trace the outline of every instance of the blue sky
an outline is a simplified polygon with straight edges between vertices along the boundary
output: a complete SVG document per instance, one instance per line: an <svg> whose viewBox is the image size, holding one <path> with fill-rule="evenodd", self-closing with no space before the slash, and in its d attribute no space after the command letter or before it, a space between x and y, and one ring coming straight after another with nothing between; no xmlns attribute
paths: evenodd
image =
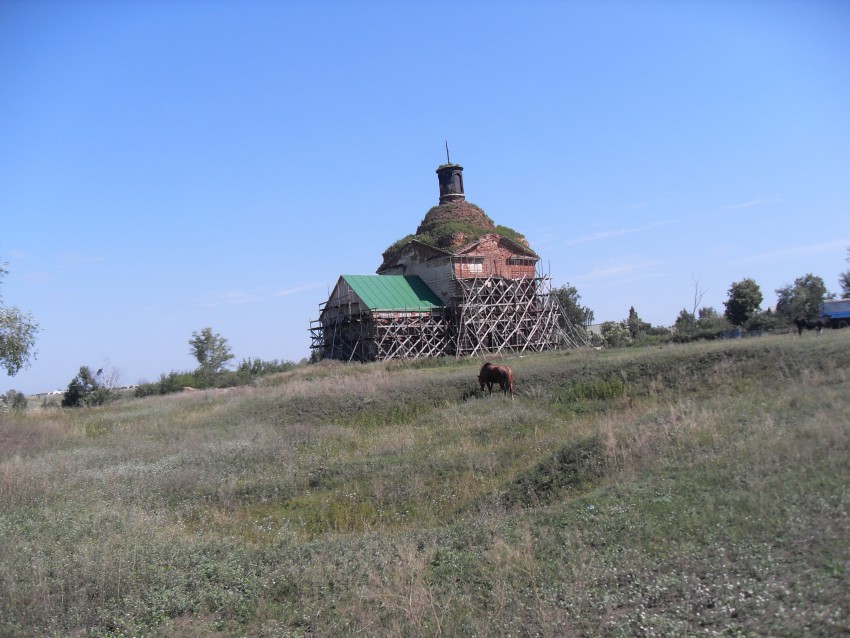
<svg viewBox="0 0 850 638"><path fill-rule="evenodd" d="M0 290L5 303L31 312L42 326L32 366L14 377L0 376L0 390L41 391L65 388L81 365L119 370L124 384L156 379L163 372L195 368L187 341L206 325L227 338L235 356L298 360L309 355L309 323L340 274L373 274L387 245L413 231L439 195L435 170L450 145L452 161L463 164L467 199L481 206L494 221L524 233L556 285L573 284L598 321L625 319L631 306L654 325L670 325L700 289L703 305L722 311L731 283L753 277L771 306L777 289L810 272L837 293L850 242L850 3L837 1L762 2L493 2L25 1L0 2L0 260L10 268Z"/></svg>

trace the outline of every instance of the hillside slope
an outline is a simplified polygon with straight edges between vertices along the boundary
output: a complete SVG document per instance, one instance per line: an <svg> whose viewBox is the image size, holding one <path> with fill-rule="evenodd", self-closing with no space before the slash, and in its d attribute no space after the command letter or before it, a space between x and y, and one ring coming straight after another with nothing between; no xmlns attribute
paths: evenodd
<svg viewBox="0 0 850 638"><path fill-rule="evenodd" d="M95 409L29 412L0 419L0 636L227 636L450 635L502 636L839 635L850 631L850 331L834 331L819 338L787 336L661 348L545 354L514 359L517 399L480 395L475 380L480 361L316 365L279 375L260 387L129 401Z"/></svg>

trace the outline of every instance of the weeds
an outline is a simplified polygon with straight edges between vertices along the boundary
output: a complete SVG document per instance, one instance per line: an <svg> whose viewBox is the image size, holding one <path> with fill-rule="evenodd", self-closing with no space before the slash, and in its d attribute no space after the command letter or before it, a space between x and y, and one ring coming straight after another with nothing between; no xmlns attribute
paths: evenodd
<svg viewBox="0 0 850 638"><path fill-rule="evenodd" d="M774 337L738 343L700 343L673 347L535 355L510 361L518 380L516 401L474 393L478 362L303 366L266 379L266 386L139 399L72 411L40 410L0 417L0 636L321 636L359 634L398 636L475 635L481 636L836 635L849 632L850 496L850 350L841 331L813 340Z"/></svg>

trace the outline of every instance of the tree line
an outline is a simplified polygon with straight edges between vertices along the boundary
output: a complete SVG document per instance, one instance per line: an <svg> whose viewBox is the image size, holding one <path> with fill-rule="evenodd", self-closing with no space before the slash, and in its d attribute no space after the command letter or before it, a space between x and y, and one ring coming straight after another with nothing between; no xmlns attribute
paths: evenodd
<svg viewBox="0 0 850 638"><path fill-rule="evenodd" d="M194 333L189 341L190 351L199 364L195 370L162 374L156 382L138 384L132 393L136 397L141 397L182 392L188 388L197 389L224 388L250 384L258 377L289 370L296 366L294 362L282 360L265 361L258 358L243 359L233 370L228 367L234 358L227 339L208 326ZM100 370L93 374L88 366L82 366L77 374L70 382L61 402L61 407L74 407L100 405L116 398L114 378Z"/></svg>
<svg viewBox="0 0 850 638"><path fill-rule="evenodd" d="M683 308L671 327L655 326L642 320L632 305L625 320L604 322L589 337L593 346L621 347L655 341L685 342L702 339L717 339L730 333L747 332L780 331L789 329L797 318L812 319L818 318L823 301L837 297L829 292L822 278L809 273L795 279L793 283L776 289L777 301L775 309L761 309L764 297L758 283L752 277L731 283L722 313L709 306L699 307L704 293L695 281L694 303L691 309ZM568 284L552 291L564 310L564 323L589 329L594 319L594 312L580 303L581 298L576 288ZM842 298L850 298L850 269L839 276ZM847 259L850 263L850 248Z"/></svg>
<svg viewBox="0 0 850 638"><path fill-rule="evenodd" d="M628 317L621 321L601 323L598 331L589 335L591 345L617 347L656 341L686 341L718 338L730 330L775 331L786 329L798 318L812 319L817 317L824 300L835 298L835 294L828 292L823 278L807 273L788 285L776 290L777 304L775 309L761 310L764 297L758 284L750 277L730 285L722 314L711 307L699 307L703 294L696 281L693 307L689 310L684 307L671 327L654 326L640 318L634 306L630 307ZM227 367L234 357L225 338L207 327L194 333L189 341L190 351L199 363L194 371L162 373L158 381L137 386L134 393L137 397L181 391L186 388L200 389L244 385L261 376L291 369L297 364L290 361L244 359L232 370ZM6 306L0 294L0 364L11 377L28 365L36 355L35 343L40 327L32 315L13 306ZM63 394L62 407L104 404L116 396L117 373L81 366ZM552 291L563 310L564 325L589 329L594 319L594 312L580 303L581 297L575 287L568 284ZM10 390L0 396L0 410L26 409L27 398L20 392ZM850 299L850 269L839 276L842 297ZM5 263L0 265L0 284L8 271ZM850 263L850 248L847 259Z"/></svg>

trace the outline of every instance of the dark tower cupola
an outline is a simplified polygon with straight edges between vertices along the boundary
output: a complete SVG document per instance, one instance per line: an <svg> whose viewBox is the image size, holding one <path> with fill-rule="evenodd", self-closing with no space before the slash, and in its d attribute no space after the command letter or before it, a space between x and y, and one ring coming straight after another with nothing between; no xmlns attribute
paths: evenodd
<svg viewBox="0 0 850 638"><path fill-rule="evenodd" d="M439 186L439 203L443 204L465 200L462 175L463 167L459 165L450 163L439 166L436 170L438 176Z"/></svg>

